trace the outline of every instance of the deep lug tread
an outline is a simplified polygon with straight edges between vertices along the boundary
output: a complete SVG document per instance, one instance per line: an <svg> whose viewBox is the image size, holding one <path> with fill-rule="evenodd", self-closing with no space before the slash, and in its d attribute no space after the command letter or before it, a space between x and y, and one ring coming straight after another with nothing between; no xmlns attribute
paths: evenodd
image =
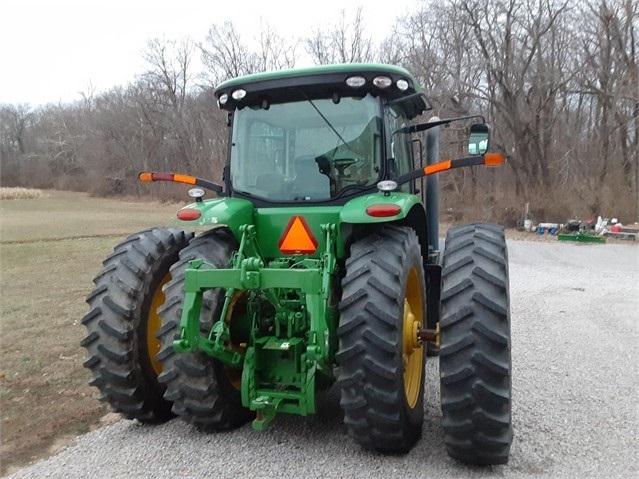
<svg viewBox="0 0 639 479"><path fill-rule="evenodd" d="M493 300L490 296L480 292L473 293L472 300L489 309L500 319L506 319L508 315L508 306Z"/></svg>
<svg viewBox="0 0 639 479"><path fill-rule="evenodd" d="M364 352L365 346L361 343L357 343L348 349L341 350L336 356L336 360L341 363L347 361L352 358L357 356Z"/></svg>
<svg viewBox="0 0 639 479"><path fill-rule="evenodd" d="M178 251L187 244L193 234L174 228L153 228L130 236L115 247L113 252L103 261L103 270L94 277L95 288L86 298L91 310L81 320L89 332L80 344L88 351L88 359L82 364L93 373L89 384L99 389L98 399L108 403L113 410L130 419L137 419L143 422L157 422L169 419L174 415L170 412L171 404L163 398L163 390L151 365L147 349L146 328L151 299L155 293L160 282L168 274L171 264L178 260Z"/></svg>
<svg viewBox="0 0 639 479"><path fill-rule="evenodd" d="M468 290L472 290L474 285L470 279L465 279L463 280L446 291L442 291L441 299L443 301L451 297L456 296Z"/></svg>
<svg viewBox="0 0 639 479"><path fill-rule="evenodd" d="M133 354L133 350L114 350L107 348L104 344L99 344L97 347L98 352L104 357L112 361L118 365L124 365L132 358Z"/></svg>
<svg viewBox="0 0 639 479"><path fill-rule="evenodd" d="M468 317L473 315L473 309L469 307L464 307L457 311L453 314L449 315L445 318L442 318L442 321L440 323L440 328L442 331L454 327L457 322L463 321Z"/></svg>
<svg viewBox="0 0 639 479"><path fill-rule="evenodd" d="M87 296L86 301L87 303L91 304L94 299L102 295L108 289L107 284L100 284ZM92 319L96 315L92 312L88 313L82 320L84 324ZM92 311L99 310L99 308L96 308Z"/></svg>
<svg viewBox="0 0 639 479"><path fill-rule="evenodd" d="M507 347L509 344L509 340L508 336L493 329L481 322L475 322L472 327L474 331L495 344L499 347Z"/></svg>
<svg viewBox="0 0 639 479"><path fill-rule="evenodd" d="M509 374L510 370L508 365L499 364L496 360L492 359L484 353L477 352L473 354L472 358L473 362L480 366L482 366L494 373L505 377Z"/></svg>
<svg viewBox="0 0 639 479"><path fill-rule="evenodd" d="M390 354L392 354L396 349L398 342L397 340L389 340L388 335L381 335L370 329L366 329L363 335L363 338L370 343L378 347L382 350Z"/></svg>
<svg viewBox="0 0 639 479"><path fill-rule="evenodd" d="M390 326L395 326L395 318L384 309L383 309L378 305L371 302L367 302L364 307L365 311L379 320Z"/></svg>
<svg viewBox="0 0 639 479"><path fill-rule="evenodd" d="M473 224L448 230L443 261L440 367L441 401L445 442L448 454L452 457L469 464L480 465L507 464L512 440L511 391L510 317L507 249L503 229L497 225Z"/></svg>
<svg viewBox="0 0 639 479"><path fill-rule="evenodd" d="M183 289L186 269L192 259L201 259L215 268L225 268L229 266L232 255L238 246L236 240L228 230L219 228L207 232L193 239L180 253L180 260L173 265L171 271L172 279L164 287L166 301L159 311L162 318L162 325L159 329L157 335L163 345L156 357L163 365L163 373L159 378L160 383L166 387L165 400L173 402L173 412L186 422L205 432L217 431L238 427L252 419L253 413L242 406L240 392L232 386L221 362L203 353L174 353L173 342L179 335L184 295ZM212 327L214 319L219 316L224 300L224 291L220 289L205 292L203 302L200 328L203 333L208 333Z"/></svg>
<svg viewBox="0 0 639 479"><path fill-rule="evenodd" d="M85 347L85 348L91 344L99 339L99 335L94 331L92 331L92 332L82 339L80 343L81 347Z"/></svg>
<svg viewBox="0 0 639 479"><path fill-rule="evenodd" d="M463 369L454 372L441 377L441 383L445 385L453 384L467 379L473 377L474 373L474 369L469 367L464 367Z"/></svg>
<svg viewBox="0 0 639 479"><path fill-rule="evenodd" d="M440 346L440 357L455 356L461 351L470 347L474 345L474 340L472 336L466 336L461 338L454 343Z"/></svg>
<svg viewBox="0 0 639 479"><path fill-rule="evenodd" d="M459 397L455 398L449 397L451 398L442 399L442 403L441 406L443 411L448 412L465 409L470 406L474 403L473 397L469 394ZM443 423L453 423L453 421L447 421L446 416Z"/></svg>
<svg viewBox="0 0 639 479"><path fill-rule="evenodd" d="M417 403L412 409L408 406L404 389L404 369L402 361L403 308L408 271L412 268L417 269L423 295L425 291L423 265L417 235L409 228L385 224L373 234L362 238L351 245L350 256L346 261L346 274L342 281L343 294L339 306L341 316L338 331L339 345L336 357L340 373L336 384L341 392L340 405L344 412L344 424L348 434L363 447L385 451L408 452L421 435L423 416L423 376ZM424 308L427 302L422 295Z"/></svg>
<svg viewBox="0 0 639 479"><path fill-rule="evenodd" d="M83 367L89 368L90 369L96 367L100 362L100 358L97 356L92 356L83 362Z"/></svg>

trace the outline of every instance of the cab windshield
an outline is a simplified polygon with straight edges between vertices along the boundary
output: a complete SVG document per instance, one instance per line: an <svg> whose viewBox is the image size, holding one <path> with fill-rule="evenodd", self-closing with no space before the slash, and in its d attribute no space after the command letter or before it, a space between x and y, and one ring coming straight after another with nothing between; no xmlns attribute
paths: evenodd
<svg viewBox="0 0 639 479"><path fill-rule="evenodd" d="M344 97L335 102L331 99L310 99L297 102L270 105L269 109L257 108L244 108L234 113L231 154L231 182L233 191L276 202L326 201L351 191L355 193L378 182L381 174L381 138L383 123L379 102L371 96L361 97Z"/></svg>

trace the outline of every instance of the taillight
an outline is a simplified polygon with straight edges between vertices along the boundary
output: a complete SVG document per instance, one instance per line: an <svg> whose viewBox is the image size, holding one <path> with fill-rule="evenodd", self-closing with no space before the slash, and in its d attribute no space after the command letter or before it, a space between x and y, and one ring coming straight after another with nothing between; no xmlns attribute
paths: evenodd
<svg viewBox="0 0 639 479"><path fill-rule="evenodd" d="M182 221L193 221L198 219L201 217L201 213L199 210L195 209L183 209L177 212L177 218Z"/></svg>
<svg viewBox="0 0 639 479"><path fill-rule="evenodd" d="M376 217L389 217L397 215L401 212L401 208L397 205L393 204L375 204L377 205L372 205L366 208L366 212L369 216Z"/></svg>

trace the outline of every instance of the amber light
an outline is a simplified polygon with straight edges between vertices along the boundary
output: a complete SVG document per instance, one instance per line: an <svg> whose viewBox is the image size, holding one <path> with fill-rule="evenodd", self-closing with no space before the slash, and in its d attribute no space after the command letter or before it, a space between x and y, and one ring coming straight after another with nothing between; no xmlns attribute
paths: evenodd
<svg viewBox="0 0 639 479"><path fill-rule="evenodd" d="M201 217L201 213L199 210L195 209L184 209L177 212L177 218L182 221L193 221L198 219Z"/></svg>
<svg viewBox="0 0 639 479"><path fill-rule="evenodd" d="M452 163L449 159L441 162L426 166L423 170L425 175L428 175L440 172L445 171L452 168Z"/></svg>
<svg viewBox="0 0 639 479"><path fill-rule="evenodd" d="M372 205L366 208L366 212L369 216L376 217L388 217L395 216L401 212L401 208L394 204L375 204L377 205Z"/></svg>
<svg viewBox="0 0 639 479"><path fill-rule="evenodd" d="M139 180L143 182L162 181L169 181L189 184L194 185L197 183L197 178L192 176L179 174L167 173L141 172L138 176Z"/></svg>
<svg viewBox="0 0 639 479"><path fill-rule="evenodd" d="M486 153L484 156L484 164L487 166L499 166L505 163L505 156L499 153Z"/></svg>

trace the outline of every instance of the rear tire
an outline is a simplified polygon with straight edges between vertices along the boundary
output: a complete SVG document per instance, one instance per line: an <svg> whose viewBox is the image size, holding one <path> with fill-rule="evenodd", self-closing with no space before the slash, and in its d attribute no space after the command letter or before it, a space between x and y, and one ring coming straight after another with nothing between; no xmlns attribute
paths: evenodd
<svg viewBox="0 0 639 479"><path fill-rule="evenodd" d="M448 232L443 260L442 316L440 322L440 358L441 403L443 414L443 427L447 451L450 456L467 464L480 465L507 464L513 435L511 421L511 351L508 258L503 228L497 225L476 224L453 228Z"/></svg>
<svg viewBox="0 0 639 479"><path fill-rule="evenodd" d="M168 280L170 266L177 261L179 251L188 244L192 234L175 228L155 228L132 235L114 248L114 252L103 261L104 269L94 278L95 290L86 298L91 310L82 320L89 333L81 342L81 346L87 349L89 357L83 365L92 371L91 385L97 387L100 392L99 399L109 404L114 411L129 419L137 419L143 422L159 422L172 418L171 405L163 398L164 388L157 379L161 366L153 359L160 347L154 335L161 324L156 314L156 307L163 302L162 285Z"/></svg>
<svg viewBox="0 0 639 479"><path fill-rule="evenodd" d="M363 447L384 451L408 452L421 436L423 420L424 371L425 349L417 340L417 328L425 323L425 285L421 250L416 234L410 228L388 225L380 228L377 232L354 243L350 249L350 256L346 262L346 274L342 281L343 294L339 307L341 316L338 330L339 346L336 358L340 368L338 385L341 390L341 406L344 411L344 422L348 434Z"/></svg>
<svg viewBox="0 0 639 479"><path fill-rule="evenodd" d="M204 432L223 430L238 427L252 419L254 413L243 407L237 377L242 371L238 369L231 370L218 360L201 352L191 353L176 353L173 349L173 341L178 338L184 298L184 288L185 272L191 260L200 259L217 268L229 268L232 255L238 248L236 240L228 230L220 228L205 233L193 239L190 243L180 254L180 259L171 270L172 279L164 288L167 300L159 312L163 320L158 336L163 346L157 357L163 365L163 372L159 379L166 388L165 398L173 404L173 412L186 422L192 424ZM201 333L206 336L210 331L216 318L220 316L224 302L224 289L207 290L204 294L200 324Z"/></svg>

